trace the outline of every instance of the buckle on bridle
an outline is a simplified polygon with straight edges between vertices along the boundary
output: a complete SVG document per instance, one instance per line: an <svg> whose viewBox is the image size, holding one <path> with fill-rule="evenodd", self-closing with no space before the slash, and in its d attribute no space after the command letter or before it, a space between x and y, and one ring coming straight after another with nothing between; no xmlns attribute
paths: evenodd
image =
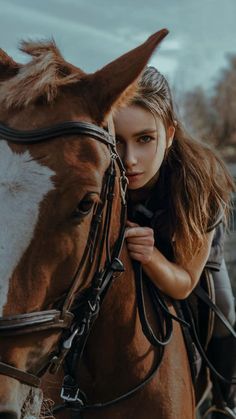
<svg viewBox="0 0 236 419"><path fill-rule="evenodd" d="M120 273L124 272L125 270L124 266L120 259L116 257L112 262L111 267L112 271Z"/></svg>
<svg viewBox="0 0 236 419"><path fill-rule="evenodd" d="M80 390L77 385L74 379L74 378L69 375L67 375L64 377L63 386L62 384L61 394L60 396L64 401L69 402L75 402L79 404L80 406L84 406L84 402L81 397L80 394Z"/></svg>
<svg viewBox="0 0 236 419"><path fill-rule="evenodd" d="M95 312L97 308L97 302L93 303L92 304L91 300L88 300L88 304L90 309L92 313L96 313Z"/></svg>
<svg viewBox="0 0 236 419"><path fill-rule="evenodd" d="M127 177L125 176L125 172L123 172L120 177L119 179L120 187L120 194L123 205L127 204L126 203L126 195L127 187L129 182Z"/></svg>

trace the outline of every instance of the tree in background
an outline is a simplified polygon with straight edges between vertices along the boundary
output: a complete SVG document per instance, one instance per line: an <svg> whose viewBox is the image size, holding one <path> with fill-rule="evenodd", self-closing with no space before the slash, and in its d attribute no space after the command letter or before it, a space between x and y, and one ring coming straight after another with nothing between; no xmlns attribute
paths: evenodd
<svg viewBox="0 0 236 419"><path fill-rule="evenodd" d="M214 108L217 117L214 125L216 138L218 139L217 144L220 149L224 148L226 146L234 146L236 149L236 56L231 54L228 58L229 64L228 68L223 70L214 90L214 94L212 98L212 107Z"/></svg>
<svg viewBox="0 0 236 419"><path fill-rule="evenodd" d="M195 89L185 94L182 101L182 110L185 123L193 137L198 138L205 140L214 144L215 142L215 138L213 134L213 129L216 116L211 105L210 100L205 91L200 87L196 87Z"/></svg>
<svg viewBox="0 0 236 419"><path fill-rule="evenodd" d="M199 138L204 141L208 142L218 149L225 159L229 161L236 162L236 55L228 55L228 67L221 71L220 75L211 93L204 91L200 86L189 92L185 93L181 99L181 103L180 107L182 116L187 127L194 137Z"/></svg>

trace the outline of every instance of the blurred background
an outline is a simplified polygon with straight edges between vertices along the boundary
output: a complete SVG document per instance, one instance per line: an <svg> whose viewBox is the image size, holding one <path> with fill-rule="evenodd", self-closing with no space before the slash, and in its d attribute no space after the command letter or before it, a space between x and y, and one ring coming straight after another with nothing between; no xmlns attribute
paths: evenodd
<svg viewBox="0 0 236 419"><path fill-rule="evenodd" d="M0 0L0 47L7 51L14 59L22 62L26 59L17 48L20 39L37 39L54 38L65 58L88 72L92 72L118 56L141 43L152 33L164 27L169 29L170 33L149 63L155 65L168 79L172 88L178 111L191 133L212 145L223 157L231 172L236 177L236 27L235 23L236 9L236 0L145 0L19 0ZM231 279L236 293L236 233L232 231L227 237L226 258Z"/></svg>

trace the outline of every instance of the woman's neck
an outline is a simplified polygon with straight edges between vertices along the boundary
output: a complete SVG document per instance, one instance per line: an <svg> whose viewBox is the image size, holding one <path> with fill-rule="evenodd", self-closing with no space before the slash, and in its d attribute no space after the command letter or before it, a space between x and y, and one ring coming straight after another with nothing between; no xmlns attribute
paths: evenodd
<svg viewBox="0 0 236 419"><path fill-rule="evenodd" d="M145 201L149 196L151 191L156 183L159 177L159 170L145 185L140 188L133 190L130 189L128 192L129 199L134 203Z"/></svg>

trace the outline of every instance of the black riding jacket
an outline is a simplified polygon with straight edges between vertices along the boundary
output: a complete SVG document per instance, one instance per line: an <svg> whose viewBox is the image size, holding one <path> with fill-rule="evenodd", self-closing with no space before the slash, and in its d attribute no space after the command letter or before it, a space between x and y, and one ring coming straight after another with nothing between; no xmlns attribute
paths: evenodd
<svg viewBox="0 0 236 419"><path fill-rule="evenodd" d="M128 200L128 219L142 226L150 226L154 231L155 245L167 259L174 262L174 254L172 242L173 232L174 234L173 216L171 213L171 208L170 201L171 197L169 179L170 177L165 175L166 169L162 167L157 181L151 190L148 199L135 204ZM208 232L215 228L215 232L209 257L206 264L206 267L219 272L223 257L224 237L224 227L221 221L222 217L220 215L209 227Z"/></svg>

